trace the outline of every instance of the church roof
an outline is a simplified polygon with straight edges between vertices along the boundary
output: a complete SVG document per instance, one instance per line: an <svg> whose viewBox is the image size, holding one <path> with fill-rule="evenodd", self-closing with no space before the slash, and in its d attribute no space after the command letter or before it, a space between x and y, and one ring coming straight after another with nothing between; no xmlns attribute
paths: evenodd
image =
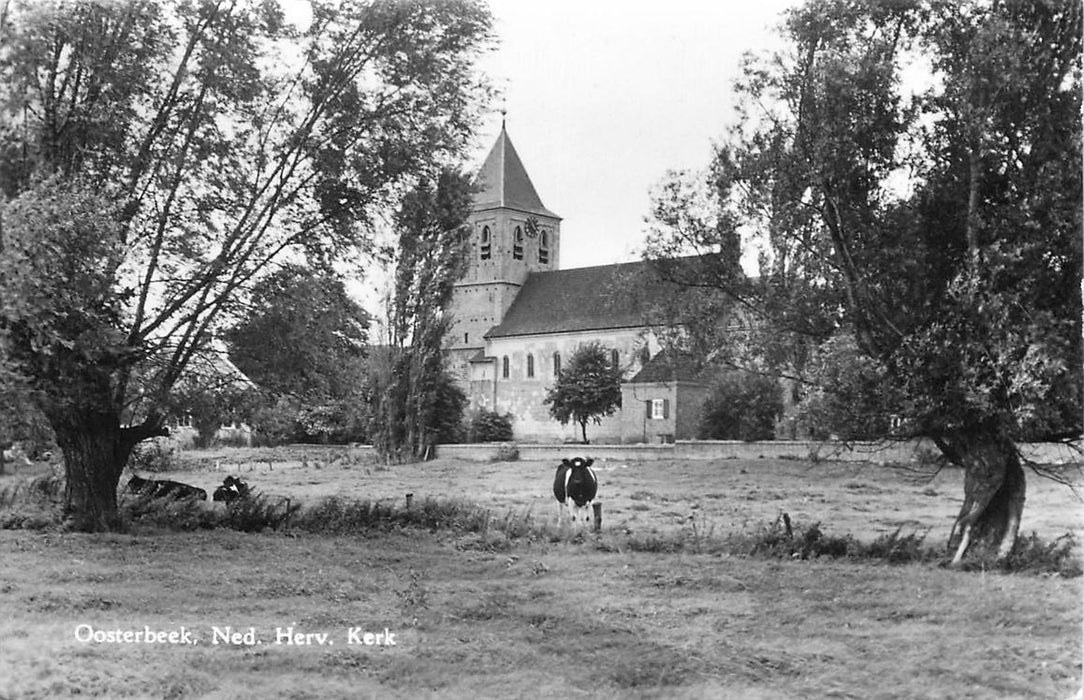
<svg viewBox="0 0 1084 700"><path fill-rule="evenodd" d="M562 332L638 327L645 325L644 289L658 288L663 283L649 262L638 262L530 273L500 324L485 334L489 338Z"/></svg>
<svg viewBox="0 0 1084 700"><path fill-rule="evenodd" d="M538 214L555 218L560 218L543 205L503 125L502 130L475 179L480 188L474 195L474 207L475 211L495 208L509 208L528 213Z"/></svg>

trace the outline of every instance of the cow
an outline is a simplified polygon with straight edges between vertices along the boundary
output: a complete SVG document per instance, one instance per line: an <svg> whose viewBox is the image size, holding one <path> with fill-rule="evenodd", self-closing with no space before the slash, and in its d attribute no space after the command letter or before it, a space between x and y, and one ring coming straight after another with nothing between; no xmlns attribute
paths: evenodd
<svg viewBox="0 0 1084 700"><path fill-rule="evenodd" d="M570 460L564 458L556 471L553 490L558 503L558 524L562 524L564 512L567 508L573 525L586 526L592 516L592 503L597 493L597 477L591 467L593 459L576 457Z"/></svg>
<svg viewBox="0 0 1084 700"><path fill-rule="evenodd" d="M162 480L144 479L134 475L127 485L127 490L132 493L156 498L163 497L178 499L188 499L192 498L207 501L207 492L203 489L179 482L168 480Z"/></svg>
<svg viewBox="0 0 1084 700"><path fill-rule="evenodd" d="M213 501L224 501L228 506L234 502L248 497L250 492L248 484L239 478L232 476L227 476L224 480L222 485L216 488L213 494Z"/></svg>

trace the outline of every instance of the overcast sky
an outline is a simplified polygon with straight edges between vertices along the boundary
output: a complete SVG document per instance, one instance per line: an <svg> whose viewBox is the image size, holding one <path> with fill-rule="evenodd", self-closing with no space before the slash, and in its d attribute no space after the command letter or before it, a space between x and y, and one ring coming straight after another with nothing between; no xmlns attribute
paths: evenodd
<svg viewBox="0 0 1084 700"><path fill-rule="evenodd" d="M651 189L669 170L702 169L709 164L712 141L721 137L734 119L732 87L744 52L777 45L773 30L786 8L796 5L796 0L666 0L657 2L604 0L490 0L499 47L482 65L504 96L507 130L544 204L562 218L561 268L568 268L628 261L638 258ZM479 167L501 128L500 98L482 130L475 162Z"/></svg>

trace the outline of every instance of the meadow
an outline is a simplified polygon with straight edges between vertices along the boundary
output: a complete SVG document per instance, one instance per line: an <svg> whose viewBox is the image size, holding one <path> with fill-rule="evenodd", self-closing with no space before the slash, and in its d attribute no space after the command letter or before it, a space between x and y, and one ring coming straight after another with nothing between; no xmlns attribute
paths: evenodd
<svg viewBox="0 0 1084 700"><path fill-rule="evenodd" d="M950 570L934 560L901 564L846 558L773 558L736 554L735 542L757 541L785 511L800 531L811 527L866 543L903 531L934 547L944 543L962 498L961 473L946 469L930 480L876 465L763 460L665 463L597 462L604 521L601 534L559 531L551 492L552 464L535 462L379 464L343 448L265 450L228 449L186 453L158 478L173 478L211 490L228 474L241 475L263 496L309 507L329 497L402 510L409 492L416 509L446 501L505 525L487 530L391 525L329 535L288 527L256 534L224 529L181 531L138 523L125 534L86 535L44 530L0 530L0 698L53 697L219 698L310 697L1069 698L1081 687L1081 578L1045 574ZM1082 503L1070 488L1031 476L1022 532L1050 542L1068 533L1084 536ZM29 474L0 477L0 487Z"/></svg>

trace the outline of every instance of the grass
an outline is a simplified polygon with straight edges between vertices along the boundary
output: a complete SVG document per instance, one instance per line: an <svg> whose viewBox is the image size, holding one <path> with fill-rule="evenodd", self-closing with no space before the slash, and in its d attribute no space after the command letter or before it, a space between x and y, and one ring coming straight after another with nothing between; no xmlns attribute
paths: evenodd
<svg viewBox="0 0 1084 700"><path fill-rule="evenodd" d="M76 694L109 697L555 697L569 694L602 697L959 697L1054 698L1071 696L1079 669L1079 587L1070 580L958 572L923 566L860 566L838 562L752 559L717 554L606 552L569 542L520 544L515 555L457 547L468 535L435 537L421 529L403 529L364 538L202 531L175 534L85 536L12 531L0 532L0 572L3 576L0 634L0 697L63 697ZM192 646L81 644L73 636L80 623L99 629L191 629L201 642ZM352 626L395 633L397 645L378 648L347 646L347 630ZM278 627L330 635L334 646L303 647L274 644ZM235 630L254 628L261 645L210 645L212 627L229 625Z"/></svg>
<svg viewBox="0 0 1084 700"><path fill-rule="evenodd" d="M238 470L263 496L231 508L203 502L169 506L124 498L133 524L129 533L92 536L64 532L55 526L0 531L0 697L417 697L1022 698L1069 698L1081 683L1080 580L1068 572L1010 576L997 570L955 571L938 566L959 490L946 480L923 488L894 481L889 472L757 460L713 465L598 465L605 510L603 533L574 534L556 527L547 494L552 468L535 463L434 463L387 468L321 452L302 460L239 461L227 472L205 453L182 457L205 466L167 476L208 488ZM1029 499L1018 563L1024 570L1050 558L1078 562L1079 504L1039 481L1029 484ZM73 635L80 624L99 629L189 629L201 642L193 645L82 644ZM7 513L50 501L12 479L0 482ZM275 644L278 627L327 635L331 646ZM395 634L395 646L346 645L350 627ZM226 627L258 637L262 644L211 644L213 629ZM790 513L790 534L778 514ZM408 509L402 495L416 494Z"/></svg>

